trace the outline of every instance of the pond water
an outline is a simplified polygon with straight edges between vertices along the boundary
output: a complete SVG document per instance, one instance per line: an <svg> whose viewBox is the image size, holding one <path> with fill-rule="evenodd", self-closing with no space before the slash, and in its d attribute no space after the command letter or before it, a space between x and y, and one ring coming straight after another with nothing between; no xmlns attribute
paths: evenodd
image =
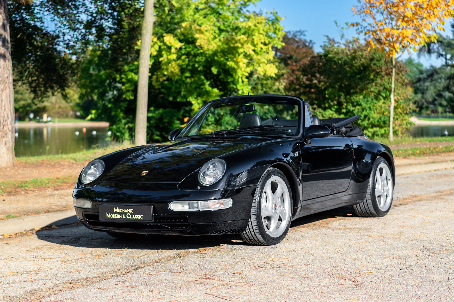
<svg viewBox="0 0 454 302"><path fill-rule="evenodd" d="M82 127L57 127L51 126L49 127L16 128L15 153L16 157L30 156L49 155L64 154L73 153L98 147L104 147L109 145L111 140L106 127L86 127L85 134Z"/></svg>
<svg viewBox="0 0 454 302"><path fill-rule="evenodd" d="M16 136L15 151L16 157L31 156L64 154L73 153L98 147L104 147L109 146L111 140L106 127L86 127L85 134L82 127L51 127L44 127L16 128ZM454 135L454 125L445 126L441 125L429 125L427 126L414 126L410 132L412 137L425 137L444 136L445 129L450 136Z"/></svg>
<svg viewBox="0 0 454 302"><path fill-rule="evenodd" d="M433 137L446 136L445 131L447 132L448 136L453 136L454 134L454 125L436 125L434 122L434 125L415 126L411 129L410 133L412 137Z"/></svg>

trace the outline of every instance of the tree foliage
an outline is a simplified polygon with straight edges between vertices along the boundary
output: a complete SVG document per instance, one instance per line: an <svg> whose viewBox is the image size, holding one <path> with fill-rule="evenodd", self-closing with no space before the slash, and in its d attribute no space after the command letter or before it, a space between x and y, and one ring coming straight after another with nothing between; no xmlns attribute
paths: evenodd
<svg viewBox="0 0 454 302"><path fill-rule="evenodd" d="M299 71L298 66L308 61L315 53L313 48L314 44L312 41L305 39L305 31L300 30L298 31L287 31L284 35L282 40L283 46L280 48L274 47L275 55L274 61L277 68L277 72L274 76L264 75L260 75L255 72L249 77L249 84L251 87L251 93L256 94L285 94L298 96L298 92L293 90L291 85L287 85L293 82L295 78L299 75Z"/></svg>
<svg viewBox="0 0 454 302"><path fill-rule="evenodd" d="M201 107L203 103L215 98L237 94L246 94L250 91L249 78L253 74L272 76L277 73L276 63L273 59L273 47L281 47L282 29L279 23L281 18L276 14L262 15L248 11L248 6L256 0L203 0L165 1L155 1L155 19L151 49L149 98L148 141L155 141L164 139L172 128L180 127L188 117ZM137 50L140 44L134 42L135 49L125 56L118 56L117 72L112 72L108 66L112 62L106 62L106 56L102 53L111 54L110 47L116 47L110 42L92 46L84 59L81 74L81 89L84 97L94 97L98 102L98 108L92 116L101 116L109 121L117 138L130 139L133 132L138 65ZM125 20L123 31L128 32L131 25ZM124 13L125 17L131 15Z"/></svg>
<svg viewBox="0 0 454 302"><path fill-rule="evenodd" d="M371 47L377 47L388 52L392 58L392 74L390 99L391 99L389 127L389 137L392 142L393 139L394 91L395 74L396 70L395 59L396 53L407 50L411 48L416 49L421 45L425 45L429 41L435 42L437 37L435 32L436 28L443 30L441 26L445 20L453 15L453 10L454 0L358 0L360 7L353 7L353 12L362 18L362 23L351 24L351 26L357 26L357 33L366 35L366 39L370 43Z"/></svg>
<svg viewBox="0 0 454 302"><path fill-rule="evenodd" d="M358 39L344 41L343 45L332 40L323 46L322 51L313 56L305 63L298 67L299 75L289 85L293 91L310 103L315 114L322 118L351 116L357 114L362 115L362 119L357 121L367 135L377 137L387 133L386 125L389 119L389 105L387 101L390 91L391 64L385 52L375 49L370 49L369 45L362 44ZM406 67L398 61L397 66L396 81L397 85L396 94L396 132L401 134L410 127L409 114L412 109L411 95L406 86Z"/></svg>
<svg viewBox="0 0 454 302"><path fill-rule="evenodd" d="M412 88L413 87L415 98L415 105L420 109L430 108L431 106L438 107L450 107L451 113L454 109L454 71L444 66L438 67L431 66L431 67L422 69L414 76Z"/></svg>
<svg viewBox="0 0 454 302"><path fill-rule="evenodd" d="M49 1L8 1L10 13L11 49L15 82L28 87L36 100L45 97L50 93L66 93L66 89L73 84L77 69L77 65L72 56L76 51L76 42L71 35L79 31L80 11L84 5L84 1L76 0L51 0Z"/></svg>
<svg viewBox="0 0 454 302"><path fill-rule="evenodd" d="M420 45L424 45L430 41L435 42L437 38L436 29L443 30L442 26L447 19L453 15L454 0L358 0L360 7L353 7L353 12L362 18L362 23L353 24L358 27L358 33L366 35L371 46L388 51L393 57L397 53L412 48L416 50Z"/></svg>
<svg viewBox="0 0 454 302"><path fill-rule="evenodd" d="M435 107L448 107L452 113L454 109L454 38L451 36L438 34L437 43L430 42L420 48L418 52L418 56L426 55L435 57L443 60L443 65L439 67L432 66L428 68L424 68L421 64L414 63L412 59L408 59L405 63L411 72L408 74L415 96L415 104L419 110L426 110ZM454 32L454 25L451 23L452 32Z"/></svg>

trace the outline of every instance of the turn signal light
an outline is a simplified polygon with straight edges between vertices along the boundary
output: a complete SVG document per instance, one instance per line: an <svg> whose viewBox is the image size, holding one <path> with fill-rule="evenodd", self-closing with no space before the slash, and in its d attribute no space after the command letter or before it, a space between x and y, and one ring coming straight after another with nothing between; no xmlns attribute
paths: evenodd
<svg viewBox="0 0 454 302"><path fill-rule="evenodd" d="M74 207L83 208L92 208L92 202L90 200L81 198L73 198L73 201Z"/></svg>
<svg viewBox="0 0 454 302"><path fill-rule="evenodd" d="M169 204L169 209L175 211L214 211L219 210L226 209L231 207L233 202L231 198L227 199L212 200L202 201L175 201Z"/></svg>

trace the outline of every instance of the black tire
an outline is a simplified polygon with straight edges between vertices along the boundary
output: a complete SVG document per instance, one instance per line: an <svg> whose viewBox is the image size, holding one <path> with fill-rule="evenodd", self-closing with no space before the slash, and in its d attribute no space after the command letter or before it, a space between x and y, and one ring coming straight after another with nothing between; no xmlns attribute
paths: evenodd
<svg viewBox="0 0 454 302"><path fill-rule="evenodd" d="M394 181L392 173L390 168L386 160L382 157L378 157L373 164L368 186L366 197L362 202L353 206L354 211L358 216L365 217L381 217L386 216L392 206L394 186ZM378 172L379 178L385 168L383 167L387 167L389 174L389 180L387 180L387 191L390 185L391 193L387 195L386 202L382 203L381 199L377 199L376 188L377 183L376 178ZM388 201L388 195L391 198Z"/></svg>
<svg viewBox="0 0 454 302"><path fill-rule="evenodd" d="M271 168L265 172L260 181L254 194L251 212L251 216L247 227L241 234L242 239L247 243L254 245L274 245L279 243L287 236L291 221L291 212L293 203L292 198L292 193L291 188L284 174L279 169ZM274 208L273 217L279 216L278 221L275 226L277 228L275 234L265 224L273 225L271 222L266 223L266 218L262 217L262 203L270 204L271 200L263 199L264 194L268 197L267 193L264 193L265 185L269 184L272 191L272 181L277 181L275 185L276 189L272 196L277 192L279 187L282 185L283 192L279 200L281 207L278 208L274 202ZM278 179L282 179L281 183ZM277 214L279 210L281 214ZM283 186L285 183L285 189Z"/></svg>

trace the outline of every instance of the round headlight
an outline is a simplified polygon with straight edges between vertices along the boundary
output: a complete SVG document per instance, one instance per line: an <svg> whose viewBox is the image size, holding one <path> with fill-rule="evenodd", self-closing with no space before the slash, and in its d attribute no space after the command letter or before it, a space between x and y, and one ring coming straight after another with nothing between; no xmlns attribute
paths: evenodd
<svg viewBox="0 0 454 302"><path fill-rule="evenodd" d="M224 160L216 158L209 161L203 165L199 172L199 174L198 178L200 183L205 186L208 186L213 184L220 180L224 174L226 169L226 164Z"/></svg>
<svg viewBox="0 0 454 302"><path fill-rule="evenodd" d="M101 160L92 160L82 171L81 176L81 180L83 184L87 184L94 181L95 180L103 173L105 166L104 162Z"/></svg>

